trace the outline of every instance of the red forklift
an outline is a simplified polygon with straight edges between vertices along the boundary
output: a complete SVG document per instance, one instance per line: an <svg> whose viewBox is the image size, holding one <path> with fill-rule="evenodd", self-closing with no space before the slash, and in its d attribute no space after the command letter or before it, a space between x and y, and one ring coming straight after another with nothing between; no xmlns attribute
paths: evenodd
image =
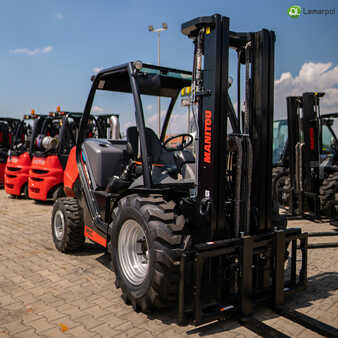
<svg viewBox="0 0 338 338"><path fill-rule="evenodd" d="M12 196L18 196L23 195L28 199L28 176L31 163L32 153L34 148L33 146L35 137L36 137L41 129L46 116L38 114L37 115L33 109L30 114L24 116L18 127L10 149L5 172L5 189L8 194ZM28 123L31 121L33 122L33 127Z"/></svg>
<svg viewBox="0 0 338 338"><path fill-rule="evenodd" d="M64 196L64 179L67 179L67 171L65 174L68 159L72 149L76 143L82 113L68 112L61 111L59 107L56 112L52 112L45 122L41 132L35 139L35 145L37 149L34 153L28 179L28 190L29 198L40 201L55 200L60 197ZM114 115L101 115L96 117L91 115L85 129L87 137L105 137L110 126L114 124L118 123L118 116Z"/></svg>
<svg viewBox="0 0 338 338"><path fill-rule="evenodd" d="M17 126L20 124L20 120L15 118L12 118L0 117L0 186L3 186L4 184L5 169L8 156L8 152L10 149L12 143L13 137L16 131Z"/></svg>
<svg viewBox="0 0 338 338"><path fill-rule="evenodd" d="M81 121L73 165L69 173L73 178L66 197L58 199L54 204L51 223L52 235L56 248L63 253L81 249L86 237L104 247L110 256L118 287L126 304L132 305L135 310L145 312L176 304L179 321L192 320L195 325L226 318L232 314L251 315L256 304L264 303L280 306L288 294L304 288L307 282L307 236L299 228L287 229L283 220L274 216L271 197L273 98L274 94L274 32L265 29L258 32L235 32L230 30L229 18L217 14L207 17L199 17L182 25L182 32L193 40L195 46L193 72L147 64L137 61L101 70L94 78ZM131 111L135 113L134 124L127 129L126 140L86 139L86 129L95 97L105 94L113 96L125 93L131 97ZM194 138L189 134L176 135L175 147L168 144L173 138L165 139L174 107L181 89L192 84L192 111L198 126L196 159L188 149ZM245 87L246 109L237 116L229 97L229 54L232 49L238 52L238 85L241 78L240 69L245 68ZM160 136L147 126L143 108L147 95L165 97L169 101ZM285 272L285 261L288 256L291 264L291 271ZM187 165L193 165L195 174L191 177L186 170ZM227 122L231 123L233 132L227 135Z"/></svg>
<svg viewBox="0 0 338 338"><path fill-rule="evenodd" d="M28 192L29 198L36 200L45 201L51 199L55 200L59 197L64 195L63 190L63 183L64 171L71 148L75 145L75 140L79 125L81 113L65 112L59 109L55 112L51 112L44 122L41 130L34 140L34 149L31 166L29 171L28 184Z"/></svg>

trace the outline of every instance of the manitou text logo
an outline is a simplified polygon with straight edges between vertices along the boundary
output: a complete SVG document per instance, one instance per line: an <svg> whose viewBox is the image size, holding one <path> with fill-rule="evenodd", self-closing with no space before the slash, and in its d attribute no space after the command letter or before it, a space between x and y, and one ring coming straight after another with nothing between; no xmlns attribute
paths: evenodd
<svg viewBox="0 0 338 338"><path fill-rule="evenodd" d="M205 113L204 120L204 162L210 164L211 162L211 148L212 128L212 115L211 111L206 110Z"/></svg>
<svg viewBox="0 0 338 338"><path fill-rule="evenodd" d="M298 18L300 16L301 12L301 7L297 5L292 5L294 6L289 7L288 11L288 15L292 18Z"/></svg>

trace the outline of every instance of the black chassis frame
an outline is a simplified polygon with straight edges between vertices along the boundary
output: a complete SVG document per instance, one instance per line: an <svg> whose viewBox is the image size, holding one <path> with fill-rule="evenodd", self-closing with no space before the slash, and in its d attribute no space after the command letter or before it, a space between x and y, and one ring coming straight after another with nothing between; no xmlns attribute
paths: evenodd
<svg viewBox="0 0 338 338"><path fill-rule="evenodd" d="M199 147L197 169L196 195L187 191L192 185L153 186L150 160L147 156L144 120L136 67L133 62L100 71L94 79L81 122L76 154L81 186L77 195L84 210L84 223L108 241L108 225L112 197L115 201L123 196L100 192L106 199L106 220L102 218L95 202L95 192L90 190L81 161L81 145L85 138L83 131L89 116L96 89L103 89L105 76L127 74L130 82L126 89L122 84L117 90L133 92L136 111L136 123L139 130L143 165L144 187L127 193L149 194L154 192L164 194L177 193L183 215L194 222L195 233L207 228L207 235L188 238L182 252L180 264L180 283L178 299L178 318L181 323L189 316L197 324L224 317L236 311L248 316L253 310L254 303L264 300L278 305L282 304L287 293L304 288L307 282L307 234L298 229L282 229L272 225L271 181L274 57L274 32L265 30L255 33L237 33L229 31L229 18L216 14L208 17L199 17L182 25L182 32L192 38L195 44L193 82L193 98L198 107L199 135ZM251 173L255 180L243 180L242 195L250 197L242 202L239 220L241 229L240 235L234 236L233 225L227 221L226 208L229 204L233 207L235 202L226 196L225 182L227 143L227 118L231 121L235 136L242 140L246 164L252 163L251 154L255 160L250 170L250 165L242 172ZM246 94L247 110L242 117L241 129L240 111L237 117L224 83L228 80L229 48L235 48L239 54L239 63L247 65ZM290 281L284 281L285 251L290 241L292 245ZM209 126L211 121L211 155L209 164L204 162L205 131ZM173 93L161 135L163 141L173 106L179 93ZM301 242L302 264L298 279L296 270L297 252L297 242ZM153 69L170 70L163 67L144 65ZM199 53L204 55L204 69L200 62ZM243 210L252 208L249 215ZM249 186L252 186L251 199Z"/></svg>
<svg viewBox="0 0 338 338"><path fill-rule="evenodd" d="M338 118L338 113L321 114L319 109L320 99L326 93L316 92L307 92L300 96L287 96L288 144L286 150L286 156L289 161L282 163L288 165L291 182L291 188L289 201L288 205L289 215L293 217L296 216L313 219L321 219L319 192L321 183L324 178L324 172L332 172L338 170L336 165L329 164L324 167L321 162L322 146L322 126L327 118ZM337 141L335 133L329 125L329 127ZM302 109L302 118L299 114L299 109ZM304 203L307 199L311 203ZM298 208L296 208L296 200L298 203Z"/></svg>

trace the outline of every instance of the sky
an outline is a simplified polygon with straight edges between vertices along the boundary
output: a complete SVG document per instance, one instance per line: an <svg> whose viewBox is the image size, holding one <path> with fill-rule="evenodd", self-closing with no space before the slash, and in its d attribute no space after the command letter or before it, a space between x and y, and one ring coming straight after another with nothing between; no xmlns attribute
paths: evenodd
<svg viewBox="0 0 338 338"><path fill-rule="evenodd" d="M149 24L159 27L165 21L169 29L161 34L161 65L192 70L193 45L191 41L181 33L181 24L198 16L207 16L216 13L230 17L230 29L234 31L256 31L266 28L276 31L275 70L275 117L280 118L286 115L285 107L286 95L300 95L305 91L326 91L327 95L322 101L322 111L338 111L338 3L334 0L269 1L265 0L247 1L236 1L216 0L208 1L174 0L166 1L142 0L126 0L122 1L104 0L0 0L0 71L1 75L0 106L0 115L21 116L34 108L39 113L54 111L59 104L64 111L83 111L91 84L90 77L99 69L135 60L151 63L157 63L156 34L149 32L147 28ZM306 9L335 9L336 15L309 15L301 14L297 19L288 17L288 8L292 5L298 5ZM157 103L154 99L146 102L146 116L149 123L156 122ZM118 105L113 108L99 105L99 100L95 107L97 113L103 112L125 113L124 108ZM176 113L172 128L174 132L186 119L182 106ZM131 122L127 116L121 116L121 124L126 125ZM236 71L233 66L229 73L235 75Z"/></svg>

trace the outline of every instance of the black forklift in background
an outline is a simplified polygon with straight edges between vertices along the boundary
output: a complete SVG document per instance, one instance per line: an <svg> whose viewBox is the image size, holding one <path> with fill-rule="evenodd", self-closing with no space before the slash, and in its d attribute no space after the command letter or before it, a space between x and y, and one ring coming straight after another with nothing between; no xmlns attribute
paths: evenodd
<svg viewBox="0 0 338 338"><path fill-rule="evenodd" d="M338 117L338 113L320 114L320 99L326 94L314 92L309 92L299 96L293 96L287 97L287 140L273 171L273 197L278 200L281 206L287 207L288 215L316 219L320 219L323 215L335 218L335 204L338 185L338 141L333 127L334 119ZM281 132L281 129L285 128L285 124L278 121L280 134L285 134L285 130Z"/></svg>
<svg viewBox="0 0 338 338"><path fill-rule="evenodd" d="M274 214L271 201L272 143L275 32L264 29L258 32L238 33L229 30L229 18L216 14L208 17L199 17L182 25L182 32L195 42L193 72L151 65L137 61L102 70L95 76L82 117L76 149L78 175L72 196L58 199L54 205L51 222L52 235L56 248L63 252L70 252L81 248L86 237L106 248L116 275L116 286L121 288L123 299L137 311L146 312L177 303L179 322L189 319L196 325L218 319L223 319L232 314L250 315L254 310L254 305L263 302L277 306L282 305L287 294L305 288L307 283L307 235L297 228L287 229L283 219ZM103 91L130 93L134 98L135 125L127 129L127 140L86 139L85 132L95 95ZM193 112L198 126L197 156L186 150L193 140L191 134L178 134L176 147L168 147L165 138L172 111L181 89L191 84ZM236 114L228 93L229 50L238 51L238 82L241 77L241 68L245 66L245 111ZM145 94L171 98L159 138L145 123L142 101ZM195 177L186 176L185 167L189 164L195 167ZM285 272L285 258L289 259L291 269ZM227 134L227 120L231 123L233 133Z"/></svg>
<svg viewBox="0 0 338 338"><path fill-rule="evenodd" d="M17 128L20 123L20 120L15 118L0 117L0 187L4 186L4 181L5 169L8 156L8 152L12 144L13 140Z"/></svg>

